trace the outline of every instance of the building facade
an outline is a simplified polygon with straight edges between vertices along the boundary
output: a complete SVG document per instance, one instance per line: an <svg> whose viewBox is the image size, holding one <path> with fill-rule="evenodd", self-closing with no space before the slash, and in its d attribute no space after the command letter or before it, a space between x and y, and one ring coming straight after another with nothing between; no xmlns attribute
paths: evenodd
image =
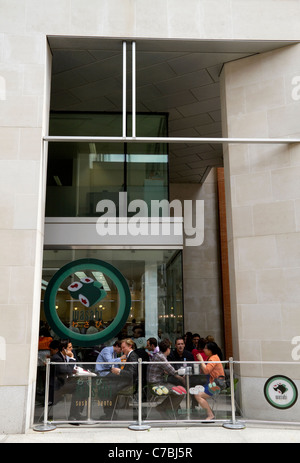
<svg viewBox="0 0 300 463"><path fill-rule="evenodd" d="M43 316L43 296L56 270L79 259L98 258L118 267L129 284L132 300L130 317L145 324L146 337L159 329L174 338L183 331L199 331L202 336L213 335L226 353L238 361L255 362L240 365L241 400L245 416L251 419L297 421L297 407L279 411L266 406L262 391L267 379L278 374L289 376L299 385L300 373L293 354L300 332L300 237L300 129L299 2L294 0L261 2L250 0L158 0L150 2L143 0L52 0L0 0L0 260L3 273L0 289L0 433L22 433L32 425L36 387L39 329ZM100 236L96 228L98 202L107 199L117 205L119 224L130 219L133 213L121 207L120 194L127 194L128 203L141 199L148 207L152 201L197 201L204 206L204 236L197 246L189 245L188 239L197 235L197 217L193 208L191 225L181 236L177 234ZM115 316L112 282L102 282L112 297L104 312L94 313L98 322L109 323ZM60 318L65 323L86 322L62 296ZM182 224L181 215L174 213L173 225Z"/></svg>

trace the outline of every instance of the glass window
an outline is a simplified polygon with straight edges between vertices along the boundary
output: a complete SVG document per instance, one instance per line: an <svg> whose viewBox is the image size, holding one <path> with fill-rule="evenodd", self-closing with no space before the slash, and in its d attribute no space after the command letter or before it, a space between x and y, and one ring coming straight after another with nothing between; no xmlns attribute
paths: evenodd
<svg viewBox="0 0 300 463"><path fill-rule="evenodd" d="M122 115L119 113L108 113L86 112L51 112L50 114L49 135L66 136L119 136L122 130Z"/></svg>
<svg viewBox="0 0 300 463"><path fill-rule="evenodd" d="M168 198L168 158L167 154L127 154L127 182L128 202L136 200L141 200L145 201L148 207L148 213L149 213L152 200L160 200Z"/></svg>
<svg viewBox="0 0 300 463"><path fill-rule="evenodd" d="M46 216L51 217L89 217L96 216L96 204L103 199L114 201L117 207L120 192L124 191L125 158L122 144L94 143L50 143L49 148L47 179Z"/></svg>
<svg viewBox="0 0 300 463"><path fill-rule="evenodd" d="M46 217L88 217L97 216L96 207L98 202L102 200L110 200L114 202L118 210L120 192L128 191L128 202L138 199L146 201L150 212L150 201L168 199L168 153L166 144L149 143L145 144L107 143L71 143L49 143L48 158L46 212ZM113 114L55 113L50 116L50 135L77 136L113 136L118 134L121 116ZM138 135L149 136L167 136L167 122L166 115L154 115L137 115L137 127ZM128 131L131 131L131 117L128 117Z"/></svg>
<svg viewBox="0 0 300 463"><path fill-rule="evenodd" d="M172 250L44 250L41 316L42 324L47 322L44 311L44 298L46 289L54 275L65 265L78 260L89 258L98 259L112 265L121 272L128 284L131 296L131 305L130 314L120 333L116 333L106 344L110 345L118 335L122 338L135 336L133 328L138 325L141 329L140 334L136 340L139 347L146 346L145 342L150 337L161 339L166 337L173 341L179 335L183 334L182 256L180 252ZM59 319L68 329L76 333L85 334L92 334L106 329L116 317L119 304L119 297L115 282L104 273L91 270L70 275L61 283L56 296L56 308ZM85 301L74 293L70 293L70 288L73 284L81 282L86 279L101 283L104 291L101 301L93 303L93 293L85 293L90 299L88 306ZM52 337L57 337L54 329L51 333Z"/></svg>

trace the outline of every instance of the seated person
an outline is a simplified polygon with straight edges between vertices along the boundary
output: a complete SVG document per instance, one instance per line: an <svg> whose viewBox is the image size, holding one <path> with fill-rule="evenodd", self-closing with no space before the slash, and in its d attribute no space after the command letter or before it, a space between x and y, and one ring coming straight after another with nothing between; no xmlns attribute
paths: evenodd
<svg viewBox="0 0 300 463"><path fill-rule="evenodd" d="M193 342L193 334L191 332L187 332L187 333L183 335L186 350L190 351L190 352L192 351L194 347Z"/></svg>
<svg viewBox="0 0 300 463"><path fill-rule="evenodd" d="M144 332L144 329L140 326L135 326L133 329L133 335L132 339L134 342L136 346L136 349L146 348L146 340Z"/></svg>
<svg viewBox="0 0 300 463"><path fill-rule="evenodd" d="M96 363L101 362L110 362L106 364L97 364L95 368L96 374L97 372L99 376L105 376L109 374L111 370L112 366L114 366L115 363L120 364L121 360L121 358L117 356L120 355L122 351L121 346L121 341L117 341L112 345L114 346L105 347L102 349L97 358Z"/></svg>
<svg viewBox="0 0 300 463"><path fill-rule="evenodd" d="M154 355L159 351L158 343L156 339L151 337L147 341L146 350L147 348L147 353L149 357L148 360L152 360Z"/></svg>
<svg viewBox="0 0 300 463"><path fill-rule="evenodd" d="M213 393L209 385L213 383L215 379L221 376L225 377L225 373L224 371L223 364L219 363L211 363L205 364L201 354L197 354L197 358L200 362L200 368L205 375L210 375L209 382L205 387L205 391L194 396L202 408L206 410L207 414L206 420L212 420L215 418L213 413L207 401L207 399L213 396ZM218 348L217 343L211 342L206 344L204 351L207 357L209 362L220 362L220 359L218 355Z"/></svg>
<svg viewBox="0 0 300 463"><path fill-rule="evenodd" d="M53 340L50 344L49 346L50 352L50 358L52 361L53 356L58 353L59 353L60 349L61 342L57 340Z"/></svg>
<svg viewBox="0 0 300 463"><path fill-rule="evenodd" d="M185 343L183 337L177 337L175 341L175 348L170 354L167 359L171 362L174 361L179 362L177 361L182 361L182 363L180 364L175 364L173 365L176 370L183 367L186 362L194 362L194 357L191 352L187 351L185 348ZM188 365L186 366L192 366L192 364Z"/></svg>
<svg viewBox="0 0 300 463"><path fill-rule="evenodd" d="M192 351L192 354L194 358L195 361L197 361L197 355L200 353L204 361L207 361L207 357L205 354L204 350L206 343L205 339L201 338L200 338L197 344L197 348L196 346Z"/></svg>
<svg viewBox="0 0 300 463"><path fill-rule="evenodd" d="M138 374L138 355L134 351L135 343L130 339L124 339L121 343L121 347L122 351L126 358L126 361L123 368L112 367L111 372L107 374L104 378L105 383L107 388L109 388L110 396L108 401L106 401L110 403L104 406L105 419L110 420L112 416L112 412L114 408L114 404L117 396L119 392L131 386L136 386Z"/></svg>
<svg viewBox="0 0 300 463"><path fill-rule="evenodd" d="M148 368L147 376L148 386L150 389L155 386L163 385L170 390L173 386L173 384L166 383L165 379L165 375L168 375L168 380L172 377L176 378L178 382L184 385L185 383L185 379L177 374L177 372L173 366L168 362L167 358L170 354L170 342L167 338L158 345L160 350L153 358L151 363ZM167 396L164 401L156 407L156 409L164 420L169 417L166 413L169 405L169 400ZM172 401L172 405L175 412L177 412L179 408L181 402L184 396L182 395L169 395ZM164 362L162 363L158 363L156 362Z"/></svg>
<svg viewBox="0 0 300 463"><path fill-rule="evenodd" d="M183 367L186 366L192 367L192 364L187 364L186 362L190 361L194 362L194 357L191 352L187 351L185 348L185 343L183 338L182 337L178 337L175 341L175 349L172 351L168 357L169 362L177 362L182 361L182 363L173 364L174 370L178 370ZM179 384L177 379L173 377L172 377L168 380L174 384Z"/></svg>
<svg viewBox="0 0 300 463"><path fill-rule="evenodd" d="M183 337L178 337L175 342L175 348L172 352L168 358L169 361L183 361L183 363L177 364L173 364L174 368L177 370L181 368L185 365L193 368L193 365L185 362L191 362L198 361L198 358L195 359L193 353L185 349L185 343ZM193 387L207 381L203 376L199 381L199 375L192 375L189 382L191 387ZM178 379L174 377L167 378L170 382L177 385L179 384ZM193 409L198 405L193 395L192 397L191 405Z"/></svg>
<svg viewBox="0 0 300 463"><path fill-rule="evenodd" d="M46 362L47 356L48 358L50 354L50 350L49 346L53 339L50 335L49 331L48 331L45 327L40 330L39 336L38 355L38 366L44 366Z"/></svg>
<svg viewBox="0 0 300 463"><path fill-rule="evenodd" d="M95 320L90 320L89 323L89 327L87 329L86 334L88 335L97 334L98 332L98 328L97 330Z"/></svg>
<svg viewBox="0 0 300 463"><path fill-rule="evenodd" d="M224 357L222 351L218 345L215 341L214 337L209 335L209 336L206 337L205 340L206 343L210 343L211 342L216 344L217 348L217 354L222 362L224 359Z"/></svg>
<svg viewBox="0 0 300 463"><path fill-rule="evenodd" d="M147 384L147 371L149 363L149 361L151 361L153 357L159 350L158 344L156 339L154 338L149 338L147 341L146 349L144 348L139 348L135 350L135 351L139 358L141 358L143 363L142 366L142 378L143 390L144 392L144 388ZM147 399L147 394L145 391L145 399Z"/></svg>
<svg viewBox="0 0 300 463"><path fill-rule="evenodd" d="M193 348L197 348L201 337L200 336L198 333L194 333L192 336L192 338Z"/></svg>
<svg viewBox="0 0 300 463"><path fill-rule="evenodd" d="M59 365L52 365L50 371L49 399L51 403L55 404L59 402L64 394L72 394L71 406L70 411L69 420L72 421L80 420L80 413L85 405L78 406L78 402L83 403L87 396L85 391L82 391L81 397L76 397L77 379L74 375L74 369L76 366L76 360L73 351L72 343L67 340L65 340L60 342L58 347L54 342L50 344L50 350L53 354L50 361L54 363L59 363Z"/></svg>
<svg viewBox="0 0 300 463"><path fill-rule="evenodd" d="M144 348L139 348L135 349L135 351L136 355L137 353L139 359L142 359L142 383L143 387L146 386L147 382L147 371L149 360L150 360L149 357L147 350Z"/></svg>

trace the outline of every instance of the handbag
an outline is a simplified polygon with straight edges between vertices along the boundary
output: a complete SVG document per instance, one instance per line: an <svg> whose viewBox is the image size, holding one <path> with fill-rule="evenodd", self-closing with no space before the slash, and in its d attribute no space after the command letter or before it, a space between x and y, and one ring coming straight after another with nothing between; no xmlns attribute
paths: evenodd
<svg viewBox="0 0 300 463"><path fill-rule="evenodd" d="M228 387L227 385L225 376L220 376L214 379L214 384L215 382L216 386L220 388L220 392L221 391L227 388Z"/></svg>

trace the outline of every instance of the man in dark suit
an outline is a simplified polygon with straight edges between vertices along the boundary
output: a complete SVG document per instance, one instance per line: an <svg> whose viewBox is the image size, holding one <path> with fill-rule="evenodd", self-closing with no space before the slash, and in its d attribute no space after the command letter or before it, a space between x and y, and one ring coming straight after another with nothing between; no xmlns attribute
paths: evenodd
<svg viewBox="0 0 300 463"><path fill-rule="evenodd" d="M106 401L109 404L103 406L105 415L104 419L110 420L112 415L116 398L119 392L130 387L134 388L137 384L138 370L138 355L134 351L135 346L134 342L130 339L126 339L122 341L121 346L123 354L126 356L126 361L123 368L118 368L112 367L110 372L104 379L107 388L109 388L110 394L110 400Z"/></svg>
<svg viewBox="0 0 300 463"><path fill-rule="evenodd" d="M71 406L70 411L69 420L72 421L80 420L80 413L83 409L82 404L86 398L86 396L79 401L76 398L77 379L74 375L75 371L76 361L73 351L72 344L67 340L60 342L58 349L51 358L51 363L59 363L56 365L51 365L50 378L49 399L51 404L57 404L61 399L64 394L72 394ZM78 404L80 402L80 407Z"/></svg>

